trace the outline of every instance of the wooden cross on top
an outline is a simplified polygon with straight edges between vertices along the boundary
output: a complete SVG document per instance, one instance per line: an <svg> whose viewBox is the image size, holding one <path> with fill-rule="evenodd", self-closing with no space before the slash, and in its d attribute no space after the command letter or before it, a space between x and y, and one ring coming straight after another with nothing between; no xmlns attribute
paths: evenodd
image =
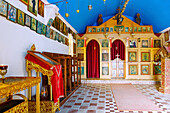
<svg viewBox="0 0 170 113"><path fill-rule="evenodd" d="M121 10L119 6L117 10L119 11L120 14L120 10Z"/></svg>

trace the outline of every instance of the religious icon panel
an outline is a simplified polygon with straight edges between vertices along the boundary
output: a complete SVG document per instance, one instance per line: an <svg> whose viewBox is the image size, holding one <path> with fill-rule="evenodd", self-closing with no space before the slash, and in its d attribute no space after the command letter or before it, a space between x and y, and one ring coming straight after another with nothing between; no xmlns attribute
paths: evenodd
<svg viewBox="0 0 170 113"><path fill-rule="evenodd" d="M136 48L137 46L137 40L136 39L134 40L129 40L129 47L132 48Z"/></svg>
<svg viewBox="0 0 170 113"><path fill-rule="evenodd" d="M38 7L38 14L42 16L43 18L44 16L44 3L40 0L39 0L38 4L39 2Z"/></svg>
<svg viewBox="0 0 170 113"><path fill-rule="evenodd" d="M102 67L102 75L109 75L109 68L107 67Z"/></svg>
<svg viewBox="0 0 170 113"><path fill-rule="evenodd" d="M88 32L92 32L92 28L90 28L89 27Z"/></svg>
<svg viewBox="0 0 170 113"><path fill-rule="evenodd" d="M13 22L16 22L17 18L16 17L17 13L17 9L15 7L8 3L8 10L7 19L8 19Z"/></svg>
<svg viewBox="0 0 170 113"><path fill-rule="evenodd" d="M46 25L44 24L42 24L42 32L41 32L44 36L46 33Z"/></svg>
<svg viewBox="0 0 170 113"><path fill-rule="evenodd" d="M169 32L168 31L164 33L165 39L165 41L169 41Z"/></svg>
<svg viewBox="0 0 170 113"><path fill-rule="evenodd" d="M97 32L100 32L100 28L97 28Z"/></svg>
<svg viewBox="0 0 170 113"><path fill-rule="evenodd" d="M116 68L116 61L112 61L112 68Z"/></svg>
<svg viewBox="0 0 170 113"><path fill-rule="evenodd" d="M84 47L84 39L77 39L77 47Z"/></svg>
<svg viewBox="0 0 170 113"><path fill-rule="evenodd" d="M25 14L25 26L30 27L31 23L31 17L29 15Z"/></svg>
<svg viewBox="0 0 170 113"><path fill-rule="evenodd" d="M150 73L150 65L148 64L142 64L141 67L141 75L149 75Z"/></svg>
<svg viewBox="0 0 170 113"><path fill-rule="evenodd" d="M46 26L46 37L50 38L50 29L51 31L50 27Z"/></svg>
<svg viewBox="0 0 170 113"><path fill-rule="evenodd" d="M148 48L148 40L142 40L142 48Z"/></svg>
<svg viewBox="0 0 170 113"><path fill-rule="evenodd" d="M154 65L153 69L154 68L153 70L154 74L155 75L160 75L161 73L161 66L159 65Z"/></svg>
<svg viewBox="0 0 170 113"><path fill-rule="evenodd" d="M129 57L128 61L131 62L136 62L137 60L137 52L128 52L128 59Z"/></svg>
<svg viewBox="0 0 170 113"><path fill-rule="evenodd" d="M137 64L135 65L129 65L129 75L138 75L138 68Z"/></svg>
<svg viewBox="0 0 170 113"><path fill-rule="evenodd" d="M143 27L143 32L146 32L146 27Z"/></svg>
<svg viewBox="0 0 170 113"><path fill-rule="evenodd" d="M161 46L161 41L159 40L154 40L154 48L160 48Z"/></svg>
<svg viewBox="0 0 170 113"><path fill-rule="evenodd" d="M94 32L96 32L96 28L94 26L93 31Z"/></svg>
<svg viewBox="0 0 170 113"><path fill-rule="evenodd" d="M42 23L39 21L37 21L37 33L41 34L42 28Z"/></svg>
<svg viewBox="0 0 170 113"><path fill-rule="evenodd" d="M37 25L37 20L32 17L31 20L31 24L30 28L35 31L36 31Z"/></svg>
<svg viewBox="0 0 170 113"><path fill-rule="evenodd" d="M7 14L7 2L3 0L0 0L0 15L5 16L6 18Z"/></svg>
<svg viewBox="0 0 170 113"><path fill-rule="evenodd" d="M37 16L38 6L38 0L29 0L28 5L28 11L29 11L36 16Z"/></svg>
<svg viewBox="0 0 170 113"><path fill-rule="evenodd" d="M102 61L108 61L109 59L109 54L107 53L102 53Z"/></svg>
<svg viewBox="0 0 170 113"><path fill-rule="evenodd" d="M107 39L102 39L102 47L108 47L109 43L109 40Z"/></svg>
<svg viewBox="0 0 170 113"><path fill-rule="evenodd" d="M150 60L150 52L141 52L141 61L144 62L149 62Z"/></svg>
<svg viewBox="0 0 170 113"><path fill-rule="evenodd" d="M124 70L119 70L119 77L124 77Z"/></svg>
<svg viewBox="0 0 170 113"><path fill-rule="evenodd" d="M17 20L18 24L23 25L24 25L25 17L25 13L18 9Z"/></svg>

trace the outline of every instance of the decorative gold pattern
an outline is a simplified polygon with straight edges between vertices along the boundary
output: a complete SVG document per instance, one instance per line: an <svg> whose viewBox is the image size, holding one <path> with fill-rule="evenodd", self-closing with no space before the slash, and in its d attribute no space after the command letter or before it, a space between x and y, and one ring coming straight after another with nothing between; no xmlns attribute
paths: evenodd
<svg viewBox="0 0 170 113"><path fill-rule="evenodd" d="M40 113L55 113L56 109L59 109L60 111L59 104L59 100L57 105L55 105L53 101L40 101ZM35 113L36 109L36 102L32 101L29 101L28 104L29 107L28 108L29 113Z"/></svg>
<svg viewBox="0 0 170 113"><path fill-rule="evenodd" d="M8 110L2 113L28 113L28 101L26 97L24 95L20 94L15 94L18 96L22 97L25 101ZM14 95L13 94L13 96L14 96Z"/></svg>
<svg viewBox="0 0 170 113"><path fill-rule="evenodd" d="M48 70L44 68L39 65L27 60L26 61L26 70L27 72L33 70L33 68L36 72L40 72L44 75L47 75L48 79L48 85L51 85L51 78L53 74L53 71L52 70Z"/></svg>
<svg viewBox="0 0 170 113"><path fill-rule="evenodd" d="M32 78L28 78L20 79L23 81L11 82L8 84L9 83L2 84L4 83L0 83L0 97L4 98L5 97L16 93L23 90L28 89L26 88L31 87L37 85L39 82L40 84L41 79L40 81L40 77L30 77Z"/></svg>
<svg viewBox="0 0 170 113"><path fill-rule="evenodd" d="M34 51L36 50L35 44L34 43L31 47L31 50Z"/></svg>

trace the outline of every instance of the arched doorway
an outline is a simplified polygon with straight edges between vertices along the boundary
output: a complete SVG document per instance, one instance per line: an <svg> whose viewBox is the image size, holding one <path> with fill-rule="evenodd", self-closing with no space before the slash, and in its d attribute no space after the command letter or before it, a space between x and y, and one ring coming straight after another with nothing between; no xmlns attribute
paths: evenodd
<svg viewBox="0 0 170 113"><path fill-rule="evenodd" d="M125 46L123 42L120 40L119 39L115 40L112 44L111 52L111 56L112 66L111 65L112 69L112 78L124 78L125 76Z"/></svg>
<svg viewBox="0 0 170 113"><path fill-rule="evenodd" d="M87 78L100 78L100 48L98 42L96 40L92 40L88 43L86 51L86 57L87 69L86 67L87 71Z"/></svg>

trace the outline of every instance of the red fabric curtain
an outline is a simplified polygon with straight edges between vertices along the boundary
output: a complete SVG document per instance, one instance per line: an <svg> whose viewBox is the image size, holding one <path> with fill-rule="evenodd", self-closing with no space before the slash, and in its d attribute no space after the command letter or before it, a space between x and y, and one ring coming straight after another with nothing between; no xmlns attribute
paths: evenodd
<svg viewBox="0 0 170 113"><path fill-rule="evenodd" d="M86 54L87 58L87 77L90 78L99 78L100 76L100 48L98 42L94 40L92 40L88 43L87 48Z"/></svg>
<svg viewBox="0 0 170 113"><path fill-rule="evenodd" d="M120 40L116 40L112 43L111 54L111 60L113 60L118 57L115 56L118 55L116 54L121 55L119 57L121 60L125 60L125 47L124 43Z"/></svg>

